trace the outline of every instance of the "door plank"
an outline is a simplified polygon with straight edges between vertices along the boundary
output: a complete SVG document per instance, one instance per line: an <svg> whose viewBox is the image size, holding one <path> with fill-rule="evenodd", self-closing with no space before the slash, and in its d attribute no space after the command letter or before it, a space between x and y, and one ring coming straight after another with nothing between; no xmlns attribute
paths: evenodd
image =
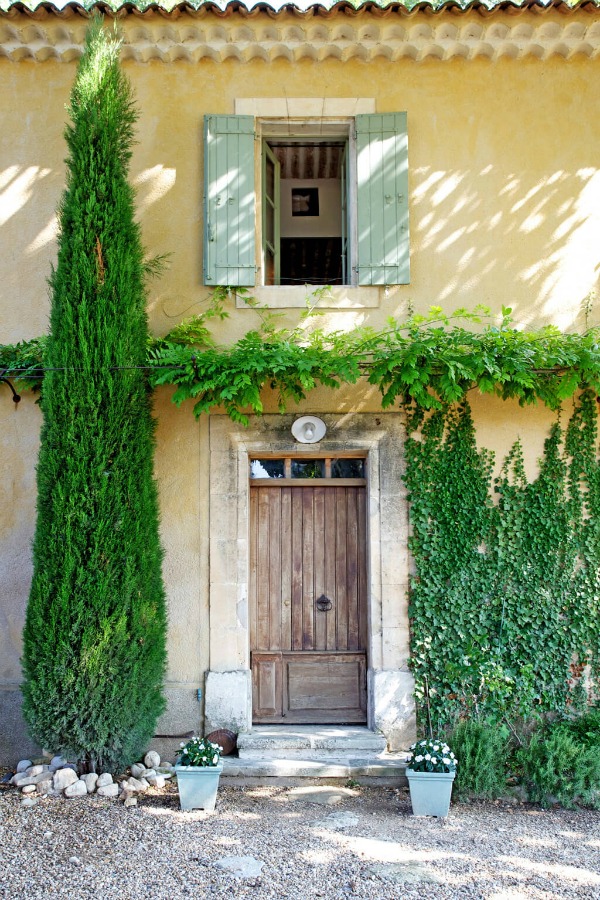
<svg viewBox="0 0 600 900"><path fill-rule="evenodd" d="M281 603L281 545L282 541L281 524L281 493L279 489L267 489L269 497L269 568L262 575L268 582L269 606L269 642L268 649L275 650L281 650L281 622L282 618Z"/></svg>
<svg viewBox="0 0 600 900"><path fill-rule="evenodd" d="M346 541L347 533L346 488L335 488L336 498L336 610L336 650L348 650L347 642L348 638L347 591L346 578L347 562Z"/></svg>
<svg viewBox="0 0 600 900"><path fill-rule="evenodd" d="M347 535L346 539L347 553L347 593L348 625L348 640L347 649L356 651L359 647L358 579L358 527L357 488L346 488L347 508Z"/></svg>
<svg viewBox="0 0 600 900"><path fill-rule="evenodd" d="M257 578L258 563L257 556L257 536L258 532L257 523L258 516L257 512L258 500L258 492L256 488L251 488L250 493L250 528L249 567L249 596L250 618L250 645L251 649L257 647L258 642L257 633L257 623L258 619L257 604L258 589Z"/></svg>
<svg viewBox="0 0 600 900"><path fill-rule="evenodd" d="M313 646L315 650L326 650L326 644L327 612L318 610L316 602L321 595L326 594L325 587L325 487L315 487L314 492L313 526L314 566L314 637Z"/></svg>
<svg viewBox="0 0 600 900"><path fill-rule="evenodd" d="M298 651L303 649L302 638L303 576L302 553L302 516L303 510L301 489L291 489L292 521L292 580L291 603L291 623L292 627L291 640L292 650Z"/></svg>
<svg viewBox="0 0 600 900"><path fill-rule="evenodd" d="M291 489L283 487L281 491L281 645L280 650L292 650L292 516Z"/></svg>
<svg viewBox="0 0 600 900"><path fill-rule="evenodd" d="M367 518L367 497L365 488L361 488L357 491L358 497L358 585L359 645L359 649L366 649L368 638L367 597L367 537L368 533Z"/></svg>
<svg viewBox="0 0 600 900"><path fill-rule="evenodd" d="M313 519L314 511L313 507L314 493L312 488L301 488L303 516L302 525L303 532L302 547L302 576L303 592L302 615L302 650L314 650L314 552L313 533L314 523Z"/></svg>
<svg viewBox="0 0 600 900"><path fill-rule="evenodd" d="M258 562L257 591L257 650L269 650L270 627L269 604L269 579L265 576L269 569L269 503L268 488L260 488L258 492L257 556Z"/></svg>
<svg viewBox="0 0 600 900"><path fill-rule="evenodd" d="M333 605L331 610L325 613L326 619L326 644L325 649L333 651L336 647L336 609L337 605L336 568L336 491L330 488L325 493L325 593L331 600Z"/></svg>

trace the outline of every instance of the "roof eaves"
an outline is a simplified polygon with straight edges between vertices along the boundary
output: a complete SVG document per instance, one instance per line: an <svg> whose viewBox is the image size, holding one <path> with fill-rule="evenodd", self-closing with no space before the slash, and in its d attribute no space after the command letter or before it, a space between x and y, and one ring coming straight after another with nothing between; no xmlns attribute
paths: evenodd
<svg viewBox="0 0 600 900"><path fill-rule="evenodd" d="M394 10L407 13L420 11L437 12L450 9L465 11L472 9L487 11L510 8L517 9L536 9L540 11L551 8L569 10L585 7L600 8L600 0L321 0L317 2L313 0L246 0L168 0L54 0L0 0L0 13L11 11L35 12L41 10L59 14L68 11L89 14L96 9L106 13L143 12L154 10L165 13L177 11L197 11L201 9L221 13L240 11L245 12L264 12L275 14L286 12L305 13L332 13L339 10Z"/></svg>

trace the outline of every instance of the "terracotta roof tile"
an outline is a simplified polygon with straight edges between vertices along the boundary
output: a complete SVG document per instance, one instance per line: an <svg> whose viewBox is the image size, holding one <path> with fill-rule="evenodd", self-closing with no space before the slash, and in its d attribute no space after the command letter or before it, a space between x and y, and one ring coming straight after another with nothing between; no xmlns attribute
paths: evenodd
<svg viewBox="0 0 600 900"><path fill-rule="evenodd" d="M543 10L553 8L567 10L583 7L600 8L600 0L317 0L269 0L169 0L51 0L0 0L0 12L17 11L32 12L43 10L59 14L70 11L86 15L96 8L108 13L155 10L166 13L182 10L196 11L200 9L223 13L232 11L255 12L262 10L275 14L286 11L327 14L342 9L346 11L367 9L395 10L408 13L422 10L437 12L447 9L464 10L472 9L489 10L504 8Z"/></svg>

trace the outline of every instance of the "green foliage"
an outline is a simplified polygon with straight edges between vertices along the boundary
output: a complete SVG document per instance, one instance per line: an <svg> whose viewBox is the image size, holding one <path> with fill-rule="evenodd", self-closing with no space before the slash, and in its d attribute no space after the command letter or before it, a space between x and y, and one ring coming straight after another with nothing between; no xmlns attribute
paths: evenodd
<svg viewBox="0 0 600 900"><path fill-rule="evenodd" d="M498 502L492 503L490 453L478 449L469 408L466 402L425 419L418 413L412 418L411 427L421 429L407 440L407 484L410 496L412 532L410 546L415 563L410 600L412 662L419 702L429 678L433 728L441 728L473 714L485 723L512 722L587 703L582 677L587 664L593 680L598 678L600 642L599 526L600 516L599 466L596 456L597 429L595 396L589 391L582 393L565 435L557 424L546 442L538 476L531 484L526 481L520 444L514 446L495 484Z"/></svg>
<svg viewBox="0 0 600 900"><path fill-rule="evenodd" d="M290 329L278 328L279 316L261 306L243 289L236 290L259 318L260 327L247 333L240 341L229 347L217 347L210 330L209 319L227 317L227 304L235 289L217 288L207 311L180 324L164 337L150 342L147 361L153 385L174 384L176 404L194 398L196 416L215 406L224 406L229 415L244 422L244 410L262 412L260 394L265 386L279 390L282 406L289 399L301 399L318 384L335 387L364 377L381 390L383 408L397 403L442 411L446 405L462 401L472 388L525 404L540 401L553 409L586 386L600 393L600 328L591 329L583 334L564 334L551 325L533 332L515 325L509 308L503 307L500 322L496 324L484 306L472 312L460 308L450 317L434 306L427 316L412 315L405 323L391 318L383 331L361 326L349 332L327 332L315 327L320 290L310 298L297 326ZM42 373L27 366L28 344L0 347L0 365L9 375L39 385Z"/></svg>
<svg viewBox="0 0 600 900"><path fill-rule="evenodd" d="M462 400L474 386L484 393L493 393L505 399L516 398L523 404L540 400L554 409L584 385L600 389L600 354L598 329L582 334L563 334L551 326L532 333L513 326L509 308L504 308L500 325L490 324L488 310L481 308L472 313L462 309L447 317L439 307L432 307L428 316L411 316L405 324L392 319L381 332L363 326L350 332L325 333L322 329L307 327L307 320L317 314L309 301L300 326L290 330L276 328L276 319L246 296L246 302L260 313L262 328L250 332L230 348L212 346L200 353L168 335L150 351L150 362L156 369L153 384L176 384L175 403L194 398L196 416L215 406L223 406L231 417L245 422L244 409L261 413L261 391L267 386L279 391L282 409L289 398L299 401L318 384L336 388L343 383L353 384L362 376L381 389L383 409L395 403L411 404L423 409L444 409L447 404ZM486 320L483 330L472 330Z"/></svg>
<svg viewBox="0 0 600 900"><path fill-rule="evenodd" d="M34 546L34 573L24 632L24 710L33 738L46 748L75 757L88 769L113 769L140 756L163 708L162 684L165 662L165 606L158 535L157 495L152 473L154 428L144 367L148 334L145 308L144 263L139 231L134 219L134 197L127 178L136 115L128 82L119 67L119 42L107 36L96 18L89 30L71 97L66 189L59 210L59 248L57 269L52 273L51 333L44 351L43 427L38 468L38 515Z"/></svg>
<svg viewBox="0 0 600 900"><path fill-rule="evenodd" d="M586 747L595 748L596 752L600 754L600 708L594 707L586 712L573 718L561 722L561 726L571 735L576 742Z"/></svg>
<svg viewBox="0 0 600 900"><path fill-rule="evenodd" d="M206 738L194 737L186 743L181 743L181 750L177 761L178 765L200 767L213 767L218 765L222 748L218 744L208 741Z"/></svg>
<svg viewBox="0 0 600 900"><path fill-rule="evenodd" d="M455 772L457 768L457 759L455 754L443 739L426 738L411 745L409 754L406 759L407 768L415 772L427 772L448 773Z"/></svg>
<svg viewBox="0 0 600 900"><path fill-rule="evenodd" d="M173 399L177 405L190 398L195 400L194 412L198 416L216 406L223 406L232 419L246 423L247 417L243 410L250 409L257 413L262 412L261 392L266 385L279 391L281 409L290 398L298 402L320 383L332 388L338 387L342 382L355 383L361 374L355 360L338 347L325 354L318 346L302 347L297 344L281 340L265 341L258 332L248 334L229 351L209 347L200 354L187 347L177 346L166 339L160 349L151 352L151 358L157 367L151 378L154 385L173 384L177 386Z"/></svg>
<svg viewBox="0 0 600 900"><path fill-rule="evenodd" d="M45 336L27 341L23 341L13 345L6 345L0 346L0 373L4 374L17 380L20 389L38 390L41 386L44 377L45 355L48 338Z"/></svg>
<svg viewBox="0 0 600 900"><path fill-rule="evenodd" d="M470 797L486 799L494 799L506 793L506 774L509 746L507 729L498 728L475 720L462 720L454 729L449 739L460 763L455 781L455 789L459 797Z"/></svg>
<svg viewBox="0 0 600 900"><path fill-rule="evenodd" d="M576 732L559 723L555 723L534 733L529 743L517 753L517 759L522 769L522 777L531 800L546 807L556 802L570 809L579 804L600 808L600 748L598 744L590 745L578 740Z"/></svg>

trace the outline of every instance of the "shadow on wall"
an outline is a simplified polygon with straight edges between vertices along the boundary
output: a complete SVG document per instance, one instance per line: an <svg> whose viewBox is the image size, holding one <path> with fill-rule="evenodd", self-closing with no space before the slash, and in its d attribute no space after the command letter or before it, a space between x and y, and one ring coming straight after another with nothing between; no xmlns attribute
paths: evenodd
<svg viewBox="0 0 600 900"><path fill-rule="evenodd" d="M428 261L426 276L433 288L430 301L450 311L457 307L485 303L496 313L502 304L513 307L516 320L522 324L555 324L564 331L585 327L586 319L582 310L588 298L597 290L600 265L600 170L589 167L570 172L559 170L536 176L520 174L509 166L504 170L492 163L478 170L465 171L419 167L413 174L413 234L416 251L414 258ZM591 314L588 325L600 322L600 313Z"/></svg>

